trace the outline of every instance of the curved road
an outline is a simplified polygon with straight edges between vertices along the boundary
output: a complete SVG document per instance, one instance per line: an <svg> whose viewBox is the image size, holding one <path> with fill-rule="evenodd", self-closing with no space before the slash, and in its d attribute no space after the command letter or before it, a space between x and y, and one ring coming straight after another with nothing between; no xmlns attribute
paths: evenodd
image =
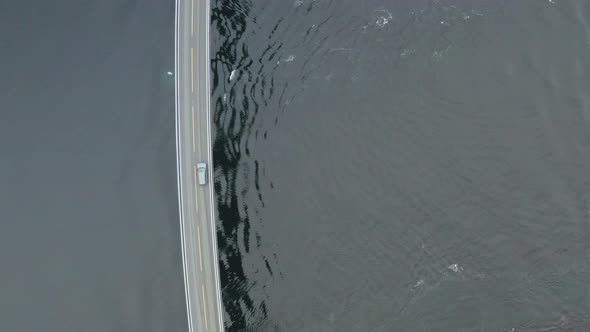
<svg viewBox="0 0 590 332"><path fill-rule="evenodd" d="M215 223L212 175L212 157L209 78L210 74L209 41L210 0L176 0L175 39L176 141L180 223L182 247L182 254L189 332L209 331L216 332L224 330L223 323ZM207 162L207 185L199 185L196 167L199 162Z"/></svg>

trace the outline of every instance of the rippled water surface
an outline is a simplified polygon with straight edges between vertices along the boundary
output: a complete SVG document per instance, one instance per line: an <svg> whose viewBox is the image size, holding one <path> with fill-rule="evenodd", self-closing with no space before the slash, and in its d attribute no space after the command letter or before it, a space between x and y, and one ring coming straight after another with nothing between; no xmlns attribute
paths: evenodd
<svg viewBox="0 0 590 332"><path fill-rule="evenodd" d="M213 108L216 131L214 153L219 215L219 238L227 330L231 331L511 331L589 331L590 305L590 92L590 6L585 1L429 1L339 0L257 1L218 0L213 2L212 35Z"/></svg>

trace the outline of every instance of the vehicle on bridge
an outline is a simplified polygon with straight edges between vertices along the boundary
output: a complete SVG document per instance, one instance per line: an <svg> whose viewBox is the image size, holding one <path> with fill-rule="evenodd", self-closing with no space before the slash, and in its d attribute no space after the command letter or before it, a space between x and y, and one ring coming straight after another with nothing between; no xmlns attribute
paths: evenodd
<svg viewBox="0 0 590 332"><path fill-rule="evenodd" d="M197 165L197 169L199 185L204 186L202 185L206 185L207 181L207 167L206 163L198 163Z"/></svg>

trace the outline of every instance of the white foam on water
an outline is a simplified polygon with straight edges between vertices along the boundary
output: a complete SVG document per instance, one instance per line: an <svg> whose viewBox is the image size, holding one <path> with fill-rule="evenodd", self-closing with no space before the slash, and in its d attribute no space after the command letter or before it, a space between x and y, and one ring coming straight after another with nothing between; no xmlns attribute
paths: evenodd
<svg viewBox="0 0 590 332"><path fill-rule="evenodd" d="M376 19L375 24L380 28L384 28L386 25L390 23L393 18L392 14L389 11L385 10L378 10L376 11L375 12L375 17Z"/></svg>
<svg viewBox="0 0 590 332"><path fill-rule="evenodd" d="M454 264L452 264L447 267L450 270L456 273L459 273L463 271L463 268L456 263Z"/></svg>
<svg viewBox="0 0 590 332"><path fill-rule="evenodd" d="M412 287L412 289L415 289L423 285L424 285L424 280L422 279L418 280Z"/></svg>

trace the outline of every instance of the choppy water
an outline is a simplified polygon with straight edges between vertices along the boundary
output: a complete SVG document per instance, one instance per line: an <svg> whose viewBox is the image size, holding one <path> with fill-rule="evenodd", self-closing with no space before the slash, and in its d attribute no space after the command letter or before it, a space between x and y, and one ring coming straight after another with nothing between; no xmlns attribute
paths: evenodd
<svg viewBox="0 0 590 332"><path fill-rule="evenodd" d="M590 56L590 6L585 1L425 1L343 0L253 1L215 0L212 22L213 96L216 128L215 153L224 298L228 331L509 331L514 328L530 331L585 331L589 329L590 235Z"/></svg>

